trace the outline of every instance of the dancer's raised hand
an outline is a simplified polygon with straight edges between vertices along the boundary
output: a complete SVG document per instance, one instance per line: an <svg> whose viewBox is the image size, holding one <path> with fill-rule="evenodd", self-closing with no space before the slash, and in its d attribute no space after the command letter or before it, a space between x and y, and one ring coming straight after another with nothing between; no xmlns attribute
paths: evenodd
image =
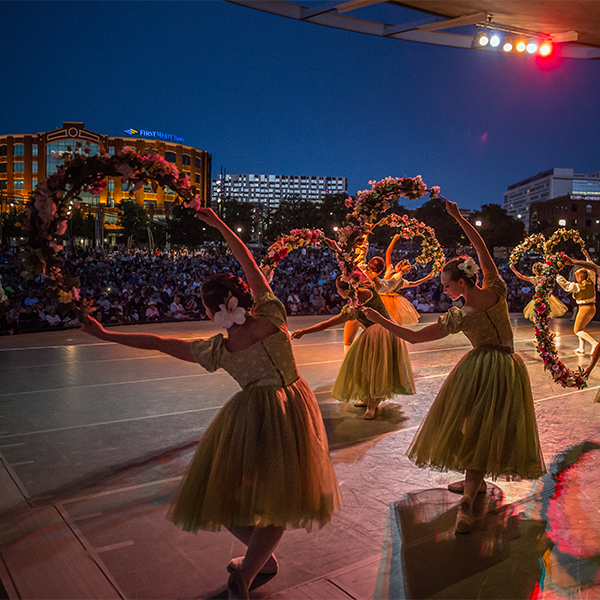
<svg viewBox="0 0 600 600"><path fill-rule="evenodd" d="M215 227L222 222L218 216L213 209L209 208L198 208L195 216L210 226Z"/></svg>
<svg viewBox="0 0 600 600"><path fill-rule="evenodd" d="M453 217L457 219L461 217L461 214L458 206L457 203L453 202L449 200L446 200L446 209L448 214Z"/></svg>

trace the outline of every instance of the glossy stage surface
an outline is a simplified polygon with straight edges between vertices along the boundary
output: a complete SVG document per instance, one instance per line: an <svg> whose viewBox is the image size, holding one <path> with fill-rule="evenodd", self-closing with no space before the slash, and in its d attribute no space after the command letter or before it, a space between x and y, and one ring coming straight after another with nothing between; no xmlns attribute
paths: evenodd
<svg viewBox="0 0 600 600"><path fill-rule="evenodd" d="M162 355L102 342L75 330L0 338L0 542L0 598L223 598L229 560L244 553L242 545L227 532L184 534L164 517L199 438L220 407L238 388L225 372L208 373L199 366ZM330 524L318 531L287 531L277 551L281 571L267 585L250 593L253 598L307 599L328 598L600 598L600 404L593 402L600 383L600 366L585 390L565 389L550 381L533 346L532 325L519 315L513 315L516 351L524 358L531 376L541 442L549 473L538 481L487 480L487 492L478 496L474 532L458 537L452 532L459 498L445 488L462 475L416 468L404 454L448 372L471 346L462 334L409 348L418 392L413 396L397 397L381 406L375 421L365 421L359 408L331 400L330 392L343 356L341 327L305 337L293 343L300 372L316 392L327 428L332 456L346 504ZM575 355L576 340L570 319L553 320L560 357L571 367L588 365L590 356ZM217 331L210 322L120 328L190 338L210 336ZM290 318L291 330L322 320L316 317ZM598 340L600 323L593 321L588 330Z"/></svg>

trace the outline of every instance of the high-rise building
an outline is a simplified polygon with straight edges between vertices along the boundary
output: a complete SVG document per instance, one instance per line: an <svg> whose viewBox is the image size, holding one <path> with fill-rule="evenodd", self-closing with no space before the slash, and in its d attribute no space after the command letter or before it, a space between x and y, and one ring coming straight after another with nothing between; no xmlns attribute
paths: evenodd
<svg viewBox="0 0 600 600"><path fill-rule="evenodd" d="M224 174L212 181L212 196L217 203L220 199L232 198L242 202L258 203L269 208L277 208L282 200L295 196L305 200L317 203L321 202L323 197L328 194L347 193L347 177L307 176L251 174Z"/></svg>
<svg viewBox="0 0 600 600"><path fill-rule="evenodd" d="M189 174L190 183L195 186L204 206L210 205L211 155L206 151L180 143L180 138L154 131L130 130L132 137L115 137L85 129L83 122L64 122L62 127L51 131L34 134L14 134L0 135L0 211L5 211L9 205L20 207L33 193L37 185L57 170L62 154L70 149L75 152L77 143L90 148L91 154L100 153L102 149L112 155L118 153L125 147L132 147L138 151L155 150L168 161L175 164L179 170ZM107 187L103 192L97 195L82 193L82 210L96 214L112 244L118 232L118 209L114 207L123 199L135 199L136 203L148 208L159 220L177 199L172 190L159 188L155 192L148 186L131 197L120 177L108 178Z"/></svg>
<svg viewBox="0 0 600 600"><path fill-rule="evenodd" d="M567 195L574 195L592 201L600 201L600 172L589 175L574 173L574 169L560 168L553 168L513 184L508 187L503 197L503 207L510 215L523 221L528 229L530 221L530 208L532 204Z"/></svg>

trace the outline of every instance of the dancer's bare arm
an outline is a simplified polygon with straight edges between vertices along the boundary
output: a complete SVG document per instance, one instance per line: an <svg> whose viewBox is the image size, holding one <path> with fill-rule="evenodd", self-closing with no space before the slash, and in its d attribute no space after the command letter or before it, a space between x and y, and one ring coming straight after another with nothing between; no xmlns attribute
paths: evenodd
<svg viewBox="0 0 600 600"><path fill-rule="evenodd" d="M245 274L248 285L254 298L265 292L272 291L264 275L258 266L251 253L239 237L209 208L201 208L197 210L196 216L201 220L220 231L231 250L233 254L240 264Z"/></svg>
<svg viewBox="0 0 600 600"><path fill-rule="evenodd" d="M477 253L480 265L483 272L484 276L489 273L493 273L498 274L497 268L482 237L471 223L466 220L461 214L457 204L446 199L446 209L448 214L455 218L458 224L464 231Z"/></svg>
<svg viewBox="0 0 600 600"><path fill-rule="evenodd" d="M362 310L369 320L382 326L395 335L410 343L414 344L424 342L437 340L446 337L448 334L436 323L427 326L419 330L413 330L402 326L384 317L377 311L369 307L362 308Z"/></svg>
<svg viewBox="0 0 600 600"><path fill-rule="evenodd" d="M174 338L169 338L151 334L127 333L106 330L100 323L90 316L86 316L83 320L81 330L99 339L141 349L159 351L177 358L191 362L196 362L192 355L191 348L191 341Z"/></svg>
<svg viewBox="0 0 600 600"><path fill-rule="evenodd" d="M303 335L317 332L322 331L334 326L342 324L349 320L349 316L344 313L341 313L327 320L304 329L300 329L295 331L291 334L292 339L300 339Z"/></svg>

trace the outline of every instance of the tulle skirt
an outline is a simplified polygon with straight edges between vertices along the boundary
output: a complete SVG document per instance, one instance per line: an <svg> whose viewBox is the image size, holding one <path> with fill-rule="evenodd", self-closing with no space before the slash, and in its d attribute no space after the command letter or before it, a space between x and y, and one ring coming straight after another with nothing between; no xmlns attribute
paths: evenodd
<svg viewBox="0 0 600 600"><path fill-rule="evenodd" d="M311 528L314 523L320 527L328 523L343 501L329 454L325 429L315 396L303 378L286 387L264 386L248 388L237 393L227 402L208 427L201 440L181 484L176 498L167 517L186 531L231 529L236 527L273 525L288 528Z"/></svg>
<svg viewBox="0 0 600 600"><path fill-rule="evenodd" d="M388 293L384 294L379 294L391 318L399 324L406 325L413 325L418 323L420 316L418 312L410 301L402 295L397 293Z"/></svg>
<svg viewBox="0 0 600 600"><path fill-rule="evenodd" d="M365 402L369 399L388 399L400 394L406 395L415 394L414 380L408 352L405 342L378 324L373 324L362 333L349 348L333 388L332 397L344 401Z"/></svg>
<svg viewBox="0 0 600 600"><path fill-rule="evenodd" d="M568 308L566 305L555 296L551 294L549 297L549 306L550 310L549 314L549 318L555 318L563 316L567 312ZM535 303L532 299L526 306L523 311L524 316L531 321L535 321Z"/></svg>
<svg viewBox="0 0 600 600"><path fill-rule="evenodd" d="M443 470L475 470L494 475L518 475L527 479L536 479L546 472L539 440L529 377L524 363L518 355L493 348L475 348L461 359L445 381L408 451L408 456L419 466L427 466Z"/></svg>

